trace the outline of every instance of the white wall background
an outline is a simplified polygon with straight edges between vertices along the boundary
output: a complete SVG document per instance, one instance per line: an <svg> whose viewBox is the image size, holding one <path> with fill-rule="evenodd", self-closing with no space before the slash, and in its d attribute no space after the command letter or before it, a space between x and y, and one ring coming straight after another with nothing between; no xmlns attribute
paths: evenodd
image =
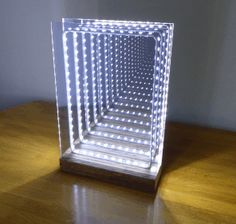
<svg viewBox="0 0 236 224"><path fill-rule="evenodd" d="M55 98L53 70L51 49L50 22L54 20L59 20L63 17L75 17L79 16L84 17L97 17L97 8L94 0L34 0L0 0L0 109L14 106L18 104L35 100L54 100Z"/></svg>
<svg viewBox="0 0 236 224"><path fill-rule="evenodd" d="M174 120L195 123L207 126L218 127L232 130L236 130L236 15L236 1L232 0L223 1L219 0L138 0L43 0L39 1L33 0L0 0L0 109L2 109L33 100L55 100L50 37L50 21L66 17L143 20L175 22L175 30L171 78L170 83L169 105L168 118Z"/></svg>

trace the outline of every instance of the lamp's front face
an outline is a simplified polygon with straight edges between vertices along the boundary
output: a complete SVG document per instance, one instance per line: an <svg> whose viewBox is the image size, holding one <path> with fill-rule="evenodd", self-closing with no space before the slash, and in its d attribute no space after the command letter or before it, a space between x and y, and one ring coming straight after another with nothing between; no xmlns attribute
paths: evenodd
<svg viewBox="0 0 236 224"><path fill-rule="evenodd" d="M141 173L156 174L161 165L166 113L168 87L173 31L173 24L141 22L109 21L70 19L65 19L59 25L53 24L54 61L57 90L57 100L59 120L60 137L62 157L71 154L76 159L87 161L98 164L105 164L109 167L115 167Z"/></svg>

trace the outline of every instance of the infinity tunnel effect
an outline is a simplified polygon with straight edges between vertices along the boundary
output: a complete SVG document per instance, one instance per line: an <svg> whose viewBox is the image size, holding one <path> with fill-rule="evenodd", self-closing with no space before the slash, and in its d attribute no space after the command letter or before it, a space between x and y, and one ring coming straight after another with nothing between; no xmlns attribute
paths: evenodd
<svg viewBox="0 0 236 224"><path fill-rule="evenodd" d="M167 105L168 86L170 70L173 33L173 24L166 23L117 21L72 19L62 19L62 42L65 82L66 82L66 92L70 147L73 153L94 161L127 166L140 169L151 169L153 164L161 164L164 136Z"/></svg>

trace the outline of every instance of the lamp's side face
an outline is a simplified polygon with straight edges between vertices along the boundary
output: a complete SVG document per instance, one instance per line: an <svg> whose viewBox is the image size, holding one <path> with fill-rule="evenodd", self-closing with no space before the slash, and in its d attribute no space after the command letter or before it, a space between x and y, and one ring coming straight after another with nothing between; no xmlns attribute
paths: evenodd
<svg viewBox="0 0 236 224"><path fill-rule="evenodd" d="M71 153L77 158L121 168L135 172L156 173L161 165L167 105L168 88L170 69L173 32L173 24L161 23L89 20L73 19L64 19L62 23L52 23L52 32L57 101L59 131L62 157Z"/></svg>
<svg viewBox="0 0 236 224"><path fill-rule="evenodd" d="M68 148L70 148L70 136L69 125L68 120L69 120L67 96L67 92L65 72L64 59L64 55L62 41L62 23L60 22L52 22L51 25L52 47L53 60L54 68L55 83L56 97L57 110L58 130L59 134L60 152L61 156L63 155Z"/></svg>

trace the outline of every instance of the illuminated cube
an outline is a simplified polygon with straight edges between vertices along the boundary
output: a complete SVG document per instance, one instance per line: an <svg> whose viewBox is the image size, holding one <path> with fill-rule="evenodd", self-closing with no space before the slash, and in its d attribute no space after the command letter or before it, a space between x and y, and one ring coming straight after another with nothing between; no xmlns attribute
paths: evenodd
<svg viewBox="0 0 236 224"><path fill-rule="evenodd" d="M162 160L166 115L168 88L170 70L173 33L173 24L169 23L102 20L74 19L64 19L60 22L52 23L52 32L54 67L57 100L58 120L61 154L60 162L62 170L96 178L148 191L155 191L160 171Z"/></svg>

